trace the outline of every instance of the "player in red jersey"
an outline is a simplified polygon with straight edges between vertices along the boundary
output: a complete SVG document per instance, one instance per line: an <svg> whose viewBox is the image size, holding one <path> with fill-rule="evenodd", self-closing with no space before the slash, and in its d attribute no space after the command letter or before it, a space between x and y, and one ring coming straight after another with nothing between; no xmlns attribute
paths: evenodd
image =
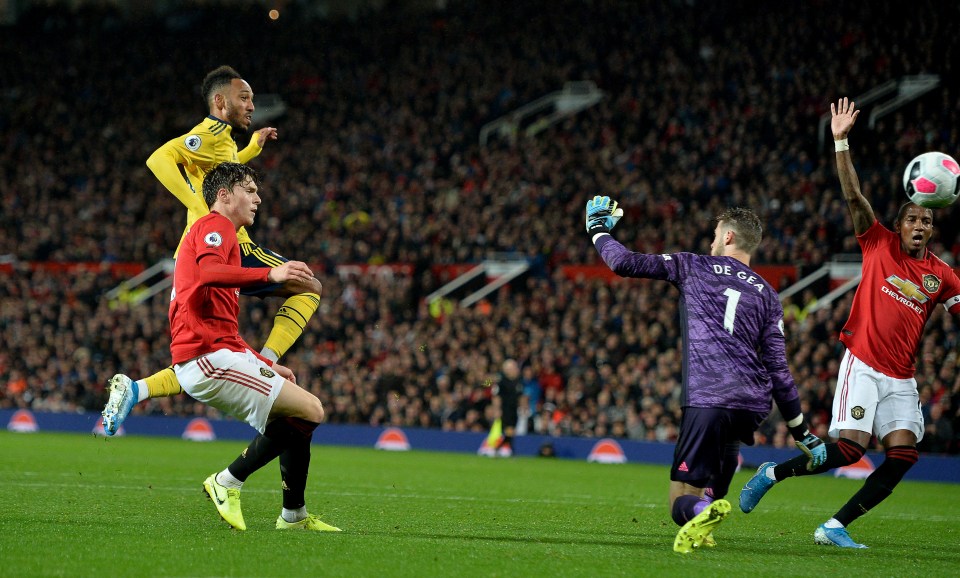
<svg viewBox="0 0 960 578"><path fill-rule="evenodd" d="M164 186L187 207L185 236L195 221L210 211L202 195L202 180L208 171L221 162L240 162L245 164L258 155L266 143L277 138L277 129L266 126L253 133L247 146L240 150L234 137L249 130L255 108L253 90L237 71L228 66L221 66L208 73L202 83L200 91L210 113L187 134L172 139L153 152L147 160L147 166ZM260 352L270 359L279 360L299 338L319 306L321 286L318 280L312 278L301 283L247 285L240 290L243 295L261 297L281 297L285 299L274 319L274 324ZM109 379L109 396L102 413L103 432L110 437L120 428L136 404L147 399L178 395L182 389L171 366L146 377L136 380L120 372ZM247 267L269 269L288 259L254 242L242 226L237 235L241 248L241 263Z"/></svg>
<svg viewBox="0 0 960 578"><path fill-rule="evenodd" d="M887 498L919 456L915 445L923 438L924 426L915 378L915 357L925 325L937 304L942 304L953 315L960 313L960 280L950 267L926 248L933 232L933 211L908 202L900 208L892 231L879 223L868 200L864 197L850 156L847 136L860 113L846 97L831 106L838 175L863 255L862 280L857 290L848 320L839 337L847 349L841 364L834 400L830 435L839 441L827 445L827 462L809 472L805 468L807 456L798 456L779 465L769 462L762 465L740 493L741 510L751 512L768 489L789 476L814 474L858 462L874 434L882 441L886 458L866 480L863 487L829 520L814 532L815 543L865 549L849 537L845 527Z"/></svg>
<svg viewBox="0 0 960 578"><path fill-rule="evenodd" d="M309 466L312 433L325 416L321 402L312 394L297 385L294 372L254 351L239 335L238 319L240 287L266 283L304 282L314 277L305 262L286 261L273 268L243 268L236 230L253 224L260 201L257 173L241 163L221 163L203 178L203 195L211 212L197 220L184 239L176 264L169 312L172 362L179 383L190 396L249 423L260 433L224 471L210 475L202 484L223 519L239 531L246 529L240 506L240 488L249 475L279 456L283 493L283 507L275 528L339 531L306 511L304 494Z"/></svg>

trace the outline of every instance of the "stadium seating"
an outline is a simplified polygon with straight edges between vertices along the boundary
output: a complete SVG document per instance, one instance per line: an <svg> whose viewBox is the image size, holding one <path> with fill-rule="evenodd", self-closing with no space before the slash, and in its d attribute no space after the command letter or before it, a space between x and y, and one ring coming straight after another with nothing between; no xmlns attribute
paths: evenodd
<svg viewBox="0 0 960 578"><path fill-rule="evenodd" d="M760 210L768 227L756 263L790 265L808 273L837 254L858 252L848 214L839 196L830 151L818 150L817 124L832 98L857 95L901 74L949 70L955 34L916 43L922 10L818 4L560 2L561 6L498 1L450 3L447 10L398 19L374 12L359 22L288 18L278 27L251 9L224 14L200 7L155 23L125 19L108 8L35 8L0 36L2 89L0 169L10 190L0 204L0 306L0 407L98 412L107 378L117 371L144 377L169 363L165 297L159 295L138 308L102 296L124 278L110 263L152 264L170 255L182 232L183 210L144 167L153 148L190 128L204 112L197 84L207 70L225 62L238 68L258 93L279 93L289 108L276 123L280 136L253 163L265 173L264 209L251 233L260 244L311 263L324 275L322 310L285 361L326 404L330 421L483 430L489 426L490 385L503 358L514 357L530 368L529 391L540 393L525 425L540 433L670 440L676 435L680 373L675 292L661 283L566 279L556 271L563 265L598 262L582 230L582 201L599 190L617 197L627 212L617 236L637 251L707 251L715 213L733 203ZM865 193L888 223L903 198L898 183L901 164L922 150L958 151L958 86L949 79L942 88L850 137ZM789 354L808 415L824 433L839 353L835 337L849 310L849 296L806 318L788 320ZM535 268L482 306L437 313L423 299L443 283L433 266L473 263L502 252L529 257ZM480 127L570 80L591 80L607 94L602 102L525 140L479 144ZM940 405L935 420L960 428L955 322L940 311L927 328L917 375L926 405ZM245 300L241 327L251 344L261 344L276 303ZM960 251L960 214L939 213L934 251L955 262ZM210 415L214 410L180 397L144 403L137 412ZM337 274L339 264L409 264L393 276ZM776 416L761 429L760 443L789 444ZM97 263L103 268L51 271L36 263ZM960 452L956 434L931 446L937 451ZM214 27L232 40L194 33Z"/></svg>

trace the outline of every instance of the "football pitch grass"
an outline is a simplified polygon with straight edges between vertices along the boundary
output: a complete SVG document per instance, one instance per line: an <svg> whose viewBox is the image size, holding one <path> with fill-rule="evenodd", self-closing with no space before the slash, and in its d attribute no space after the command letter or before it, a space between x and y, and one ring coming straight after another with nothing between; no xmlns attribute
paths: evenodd
<svg viewBox="0 0 960 578"><path fill-rule="evenodd" d="M714 534L719 546L684 555L671 551L676 528L667 511L668 470L665 466L592 464L580 461L538 458L489 459L473 455L432 452L395 452L315 445L307 495L309 509L343 533L283 532L273 529L280 506L279 471L275 462L249 478L241 496L248 531L236 532L223 523L201 489L202 479L230 462L246 444L233 441L199 443L170 438L130 437L111 439L78 434L0 432L0 576L93 576L113 578L136 576L565 576L950 576L960 569L960 484L904 482L888 500L851 527L852 536L871 549L853 550L813 545L812 531L860 487L860 481L821 476L790 480L772 489L756 511L744 516L736 506L739 489L751 473L739 472L728 497L735 509Z"/></svg>

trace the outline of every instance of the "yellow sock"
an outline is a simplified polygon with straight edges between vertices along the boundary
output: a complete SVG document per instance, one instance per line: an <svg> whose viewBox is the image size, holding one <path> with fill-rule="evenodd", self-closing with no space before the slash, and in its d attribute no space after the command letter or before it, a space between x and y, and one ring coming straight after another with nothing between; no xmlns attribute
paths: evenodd
<svg viewBox="0 0 960 578"><path fill-rule="evenodd" d="M142 380L147 384L148 393L148 397L152 398L172 396L181 393L182 389L177 379L174 371L172 367L168 367Z"/></svg>
<svg viewBox="0 0 960 578"><path fill-rule="evenodd" d="M272 351L278 359L284 355L302 334L308 322L319 306L321 296L311 293L304 293L289 297L279 309L274 321L274 326L264 345L265 349Z"/></svg>

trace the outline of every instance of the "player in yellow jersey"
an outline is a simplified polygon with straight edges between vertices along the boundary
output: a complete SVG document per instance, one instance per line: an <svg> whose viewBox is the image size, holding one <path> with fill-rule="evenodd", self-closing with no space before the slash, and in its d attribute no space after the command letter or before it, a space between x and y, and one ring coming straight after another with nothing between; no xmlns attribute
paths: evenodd
<svg viewBox="0 0 960 578"><path fill-rule="evenodd" d="M209 108L209 115L188 133L165 143L148 158L147 165L160 182L186 206L187 212L185 235L196 220L210 212L202 194L202 181L207 172L221 162L247 162L258 155L267 141L277 139L277 130L269 126L252 133L249 143L240 151L234 139L234 132L246 132L250 126L254 109L252 88L235 69L222 65L209 73L202 82L201 93ZM245 287L241 294L260 297L273 296L287 297L275 318L273 328L260 354L277 361L300 336L309 320L318 308L322 286L316 278L308 282L292 282ZM137 382L120 373L110 379L110 396L102 413L104 429L107 435L114 435L135 404L148 398L176 395L182 391L172 368L167 368ZM245 228L237 230L243 267L276 267L288 259L253 243Z"/></svg>

